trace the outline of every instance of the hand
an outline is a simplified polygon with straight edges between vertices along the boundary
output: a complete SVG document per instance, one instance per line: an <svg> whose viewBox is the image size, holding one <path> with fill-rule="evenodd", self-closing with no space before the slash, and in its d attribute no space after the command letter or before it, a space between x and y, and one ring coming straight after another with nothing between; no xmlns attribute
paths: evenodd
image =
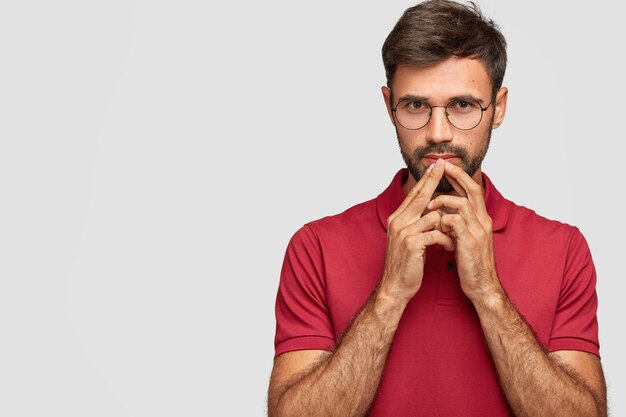
<svg viewBox="0 0 626 417"><path fill-rule="evenodd" d="M386 294L397 298L404 302L408 302L418 291L422 282L426 247L436 244L440 244L449 251L455 250L452 238L440 231L441 214L436 211L432 211L425 215L423 213L444 173L444 160L438 160L435 164L431 164L425 174L409 193L398 209L388 219L388 224L386 258L383 277L379 289Z"/></svg>
<svg viewBox="0 0 626 417"><path fill-rule="evenodd" d="M441 231L455 240L457 267L461 286L465 294L475 303L491 295L498 294L502 289L496 271L493 247L492 220L487 212L482 188L461 168L445 161L444 168L444 174L459 196L445 195L440 195L431 201L427 206L427 210L437 210L441 212Z"/></svg>

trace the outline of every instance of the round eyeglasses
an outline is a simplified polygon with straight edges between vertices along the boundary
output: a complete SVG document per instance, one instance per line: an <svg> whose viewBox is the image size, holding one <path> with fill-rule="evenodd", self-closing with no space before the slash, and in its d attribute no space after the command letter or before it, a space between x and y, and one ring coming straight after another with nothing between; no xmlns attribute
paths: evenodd
<svg viewBox="0 0 626 417"><path fill-rule="evenodd" d="M492 105L493 99L484 109L479 102L472 99L454 99L445 106L433 106L424 101L418 99L408 98L399 101L397 105L391 109L398 124L409 130L417 130L422 128L428 124L432 116L432 109L437 107L444 108L446 117L450 124L456 128L462 130L469 130L474 128L479 125L483 117L483 113Z"/></svg>

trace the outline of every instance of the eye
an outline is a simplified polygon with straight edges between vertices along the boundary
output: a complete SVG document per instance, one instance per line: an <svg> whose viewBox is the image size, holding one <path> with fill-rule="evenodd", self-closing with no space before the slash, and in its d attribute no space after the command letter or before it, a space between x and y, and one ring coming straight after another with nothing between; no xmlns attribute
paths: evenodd
<svg viewBox="0 0 626 417"><path fill-rule="evenodd" d="M478 103L470 100L455 100L448 105L448 109L457 112L469 112L474 111L480 107Z"/></svg>
<svg viewBox="0 0 626 417"><path fill-rule="evenodd" d="M422 112L424 111L428 111L429 107L427 104L419 100L412 100L414 101L409 101L405 102L404 107L407 111L414 113Z"/></svg>

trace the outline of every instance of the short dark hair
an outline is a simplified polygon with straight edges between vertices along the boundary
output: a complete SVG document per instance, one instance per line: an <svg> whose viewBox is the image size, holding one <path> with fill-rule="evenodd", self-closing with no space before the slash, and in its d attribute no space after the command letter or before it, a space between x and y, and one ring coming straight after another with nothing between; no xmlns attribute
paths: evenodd
<svg viewBox="0 0 626 417"><path fill-rule="evenodd" d="M386 39L383 45L382 54L387 80L387 86L391 88L394 75L398 65L403 64L422 66L432 65L453 56L474 58L483 60L492 83L492 92L494 97L502 85L507 63L506 41L497 24L491 19L486 18L475 3L471 2L467 5L447 0L428 0L406 10Z"/></svg>

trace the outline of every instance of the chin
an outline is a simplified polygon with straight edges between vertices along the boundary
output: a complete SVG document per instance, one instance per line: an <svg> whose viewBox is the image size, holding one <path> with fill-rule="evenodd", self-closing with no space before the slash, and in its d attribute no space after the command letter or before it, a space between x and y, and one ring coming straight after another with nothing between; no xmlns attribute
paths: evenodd
<svg viewBox="0 0 626 417"><path fill-rule="evenodd" d="M435 191L435 192L440 193L449 193L454 191L454 189L450 182L444 177L440 181Z"/></svg>

